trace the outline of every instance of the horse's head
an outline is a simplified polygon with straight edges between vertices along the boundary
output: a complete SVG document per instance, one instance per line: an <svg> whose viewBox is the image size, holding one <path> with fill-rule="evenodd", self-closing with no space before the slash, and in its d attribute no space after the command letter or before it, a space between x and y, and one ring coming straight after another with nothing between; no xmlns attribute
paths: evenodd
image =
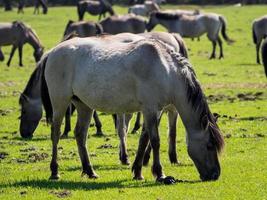
<svg viewBox="0 0 267 200"><path fill-rule="evenodd" d="M19 101L21 108L21 116L19 117L20 121L20 133L21 137L26 138L31 138L41 119L42 115L42 103L38 100L32 99L25 95L26 94L21 94Z"/></svg>
<svg viewBox="0 0 267 200"><path fill-rule="evenodd" d="M36 62L38 62L41 58L44 52L44 48L42 47L35 49L35 50L33 54L34 57Z"/></svg>
<svg viewBox="0 0 267 200"><path fill-rule="evenodd" d="M149 21L146 25L146 28L149 33L158 23L158 20L156 16L157 12L152 12L149 17Z"/></svg>
<svg viewBox="0 0 267 200"><path fill-rule="evenodd" d="M222 148L224 143L218 127L216 124L215 119L211 121L209 116L205 115L201 120L200 125L200 131L195 130L191 132L187 139L187 147L188 153L195 165L200 175L201 181L217 180L220 175L220 166L218 158L218 153Z"/></svg>

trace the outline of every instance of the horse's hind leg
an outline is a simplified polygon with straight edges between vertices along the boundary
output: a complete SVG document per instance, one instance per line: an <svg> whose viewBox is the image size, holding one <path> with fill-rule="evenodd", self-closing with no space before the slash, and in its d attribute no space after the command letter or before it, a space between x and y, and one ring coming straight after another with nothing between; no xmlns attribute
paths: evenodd
<svg viewBox="0 0 267 200"><path fill-rule="evenodd" d="M10 66L11 61L14 54L17 48L17 46L13 45L12 48L9 59L7 63L7 66Z"/></svg>
<svg viewBox="0 0 267 200"><path fill-rule="evenodd" d="M68 104L67 103L65 107L62 103L59 110L59 106L53 106L58 109L54 110L53 108L53 122L51 127L51 131L52 149L52 159L50 164L51 174L50 179L59 179L58 169L57 156L57 146L59 141L60 135L60 129L64 114L67 108Z"/></svg>
<svg viewBox="0 0 267 200"><path fill-rule="evenodd" d="M136 120L134 126L133 131L132 129L131 133L136 133L138 131L141 126L140 122L141 118L141 112L137 112Z"/></svg>
<svg viewBox="0 0 267 200"><path fill-rule="evenodd" d="M222 41L220 37L218 35L218 42L220 49L220 54L219 59L223 58L224 57L223 50Z"/></svg>
<svg viewBox="0 0 267 200"><path fill-rule="evenodd" d="M19 58L19 66L21 66L22 67L23 65L22 60L22 56L23 52L22 49L23 51L23 46L21 45L18 46Z"/></svg>
<svg viewBox="0 0 267 200"><path fill-rule="evenodd" d="M175 110L170 110L169 109L168 114L169 136L169 150L168 148L169 159L172 164L178 164L179 162L177 158L176 149L176 126L178 115L177 111Z"/></svg>
<svg viewBox="0 0 267 200"><path fill-rule="evenodd" d="M95 126L97 130L96 133L97 136L103 136L104 135L102 131L102 124L100 120L96 111L94 111L93 116L95 122Z"/></svg>
<svg viewBox="0 0 267 200"><path fill-rule="evenodd" d="M212 41L213 48L212 53L209 59L213 59L216 58L216 53L215 55L216 49L216 41Z"/></svg>
<svg viewBox="0 0 267 200"><path fill-rule="evenodd" d="M90 122L93 112L94 111L80 101L76 101L76 100L73 102L77 110L78 115L75 130L75 136L79 154L82 165L83 172L81 173L86 175L90 178L98 178L98 176L94 171L92 165L91 165L87 149L86 143L87 137L87 133Z"/></svg>
<svg viewBox="0 0 267 200"><path fill-rule="evenodd" d="M117 129L118 135L120 139L120 149L119 156L120 160L123 165L129 165L130 163L128 159L127 148L126 142L127 134L125 119L125 114L117 114Z"/></svg>

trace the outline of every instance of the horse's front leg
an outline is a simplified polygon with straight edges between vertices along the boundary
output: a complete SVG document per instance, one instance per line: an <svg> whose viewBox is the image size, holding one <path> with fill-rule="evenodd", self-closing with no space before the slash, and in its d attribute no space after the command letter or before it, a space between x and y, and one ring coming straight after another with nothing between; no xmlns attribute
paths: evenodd
<svg viewBox="0 0 267 200"><path fill-rule="evenodd" d="M259 41L258 43L257 41L256 48L256 53L257 61L256 59L257 63L257 64L261 64L260 60L259 51L261 43L261 41Z"/></svg>
<svg viewBox="0 0 267 200"><path fill-rule="evenodd" d="M4 61L4 55L0 47L0 61Z"/></svg>
<svg viewBox="0 0 267 200"><path fill-rule="evenodd" d="M126 140L127 136L127 133L125 119L125 114L117 114L117 130L120 141L119 156L120 160L123 165L129 165L130 163L128 159L127 148Z"/></svg>
<svg viewBox="0 0 267 200"><path fill-rule="evenodd" d="M10 66L11 61L14 54L17 48L17 46L13 45L12 48L9 59L7 63L7 66Z"/></svg>
<svg viewBox="0 0 267 200"><path fill-rule="evenodd" d="M75 130L75 136L79 154L82 165L82 175L86 175L90 178L98 178L98 176L94 171L92 165L91 165L88 153L86 143L87 145L86 139L87 141L87 133L90 122L93 112L94 111L80 101L76 101L74 102L73 102L77 110L78 115Z"/></svg>
<svg viewBox="0 0 267 200"><path fill-rule="evenodd" d="M102 131L102 124L100 120L96 111L94 111L93 116L95 122L95 126L97 130L96 133L97 136L103 136L104 134Z"/></svg>
<svg viewBox="0 0 267 200"><path fill-rule="evenodd" d="M178 115L178 112L175 110L169 110L168 113L168 122L169 130L168 128L169 136L168 140L169 144L169 148L168 151L169 159L172 164L178 164L179 162L177 158L176 149L176 127Z"/></svg>
<svg viewBox="0 0 267 200"><path fill-rule="evenodd" d="M19 66L23 67L21 66L23 66L22 59L23 49L23 45L19 45L18 47L19 55Z"/></svg>
<svg viewBox="0 0 267 200"><path fill-rule="evenodd" d="M145 122L146 125L147 123L146 129L148 130L150 143L152 148L153 154L153 159L152 172L158 182L162 182L166 184L171 184L175 182L174 178L169 176L165 177L162 168L160 161L160 152L159 154L160 146L160 139L158 129L158 120L157 113L153 114L154 113L148 113L144 114Z"/></svg>

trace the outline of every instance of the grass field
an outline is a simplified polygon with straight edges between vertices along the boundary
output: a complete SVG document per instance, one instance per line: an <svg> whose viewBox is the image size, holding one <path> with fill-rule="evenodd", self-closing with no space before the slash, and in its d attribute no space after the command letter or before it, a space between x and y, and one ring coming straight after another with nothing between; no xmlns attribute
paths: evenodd
<svg viewBox="0 0 267 200"><path fill-rule="evenodd" d="M24 68L18 67L18 57L16 52L10 68L5 66L11 47L2 47L6 58L5 62L0 63L0 199L55 199L59 198L80 199L199 199L267 199L267 105L267 82L261 65L256 65L255 48L252 41L251 24L253 19L266 14L267 5L238 7L226 6L217 7L213 6L201 7L201 10L223 14L228 20L228 35L236 41L233 45L229 46L224 42L225 60L208 60L211 50L211 44L204 35L200 41L185 40L190 51L190 60L194 67L210 104L212 111L220 114L219 125L225 137L226 146L220 158L222 171L220 179L215 182L197 182L199 176L186 151L185 138L185 132L180 119L178 123L178 156L182 164L178 166L173 166L169 163L167 155L167 128L166 117L164 116L160 127L161 137L161 158L165 173L187 182L167 186L156 183L150 171L150 166L143 169L145 181L138 182L133 180L130 167L120 165L118 157L118 140L110 115L100 115L106 137L96 137L94 127L90 128L89 133L88 147L93 165L100 178L96 180L90 180L80 176L81 170L76 144L72 132L69 139L61 140L59 146L59 160L61 179L57 181L49 181L50 172L49 167L51 149L50 130L44 121L39 125L32 140L21 140L18 130L19 120L18 121L19 111L18 98L35 66L32 47L25 45L24 50ZM17 15L16 11L6 13L1 9L0 16L1 22L10 22L14 20L21 20L31 25L36 31L47 51L61 40L65 25L69 19L77 20L76 7L56 7L50 9L48 15L33 15L33 8L27 8L24 15ZM138 142L139 134L129 134L128 141L130 160L133 161ZM128 8L116 6L115 10L119 13L126 13ZM99 148L104 144L110 144L111 149ZM86 15L86 19L92 19L90 15ZM76 116L74 116L72 122L73 127ZM162 28L157 26L157 30L165 30ZM185 8L193 8L194 6L185 6Z"/></svg>

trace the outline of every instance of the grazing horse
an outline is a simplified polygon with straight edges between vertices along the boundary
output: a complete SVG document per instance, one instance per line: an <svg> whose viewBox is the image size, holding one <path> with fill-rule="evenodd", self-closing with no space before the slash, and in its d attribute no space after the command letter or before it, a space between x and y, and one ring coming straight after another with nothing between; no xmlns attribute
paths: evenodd
<svg viewBox="0 0 267 200"><path fill-rule="evenodd" d="M64 36L62 37L65 37L70 34L72 33L76 33L78 37L88 37L97 35L103 33L103 29L101 25L98 23L93 22L89 21L81 21L75 22L71 20L70 19L66 27L64 32Z"/></svg>
<svg viewBox="0 0 267 200"><path fill-rule="evenodd" d="M39 8L40 4L43 10L43 14L47 14L48 10L48 8L46 0L35 0L34 3L34 14L39 14Z"/></svg>
<svg viewBox="0 0 267 200"><path fill-rule="evenodd" d="M92 15L99 15L99 19L97 20L100 20L102 16L102 14L104 18L107 11L110 15L114 15L115 13L113 9L111 4L106 0L92 1L94 0L84 0L86 1L82 1L78 2L77 7L77 9L79 20L83 20L85 12L89 12Z"/></svg>
<svg viewBox="0 0 267 200"><path fill-rule="evenodd" d="M37 36L33 30L25 25L25 24L19 21L15 21L11 23L0 23L0 47L2 46L13 45L7 65L10 66L10 63L16 49L18 48L19 52L19 66L23 66L22 59L22 51L24 43L28 43L33 47L34 51L34 55L33 53L36 62L38 62L40 59L43 53L43 47L40 42Z"/></svg>
<svg viewBox="0 0 267 200"><path fill-rule="evenodd" d="M262 45L262 52L261 50L262 55L263 65L265 70L265 74L267 78L267 39L266 37Z"/></svg>
<svg viewBox="0 0 267 200"><path fill-rule="evenodd" d="M160 24L166 28L170 32L175 32L179 33L183 37L187 37L191 38L198 37L206 33L208 38L213 44L213 50L210 59L212 59L216 57L215 53L216 49L216 43L218 43L220 48L220 54L219 58L224 58L223 52L222 41L219 35L219 32L221 28L223 38L229 43L231 43L234 41L229 38L226 33L226 22L223 16L211 13L200 14L193 16L184 15L162 12L155 12L150 15L149 23L147 25L147 30L150 31L158 24Z"/></svg>
<svg viewBox="0 0 267 200"><path fill-rule="evenodd" d="M37 67L32 74L24 90L21 94L19 98L19 103L21 107L21 114L19 118L20 120L20 134L22 138L32 138L33 134L37 127L42 117L42 110L41 89L40 85L41 81L41 68ZM67 135L68 133L71 129L70 116L74 110L73 107L69 107L66 112L65 117L65 128L63 134L63 135ZM98 135L103 134L101 129L102 125L96 113L93 114L97 131L96 134Z"/></svg>
<svg viewBox="0 0 267 200"><path fill-rule="evenodd" d="M213 116L210 111L206 100L199 83L191 66L187 60L164 43L153 39L115 41L107 36L100 37L76 38L62 42L44 56L39 64L42 69L41 95L47 115L47 119L51 122L52 158L50 165L51 173L51 179L59 179L57 156L57 148L59 140L61 123L67 108L72 101L78 112L75 134L83 171L90 179L99 177L94 171L88 155L86 142L89 123L94 109L108 113L130 113L141 111L144 117L144 130L141 134L137 154L132 169L136 180L143 179L142 168L144 152L150 140L153 152L153 160L152 171L157 181L169 184L175 182L173 177L165 177L162 168L159 155L160 145L157 120L157 112L170 104L175 106L185 126L187 134L187 146L189 155L193 161L203 181L219 179L220 173L220 167L218 155L223 146L223 138Z"/></svg>
<svg viewBox="0 0 267 200"><path fill-rule="evenodd" d="M256 60L258 64L260 64L260 60L259 53L261 43L265 36L266 38L267 34L267 15L266 15L254 20L252 24L252 27L253 41L256 46Z"/></svg>
<svg viewBox="0 0 267 200"><path fill-rule="evenodd" d="M159 11L160 9L158 5L156 3L149 1L150 2L146 2L143 4L138 4L130 7L129 6L128 13L131 13L137 15L145 16L149 16L150 13L154 11Z"/></svg>
<svg viewBox="0 0 267 200"><path fill-rule="evenodd" d="M126 14L128 15L116 16L111 16L101 21L100 22L100 23L102 26L105 33L114 34L122 33L124 32L137 33L141 33L145 32L146 28L146 22L144 18L131 14Z"/></svg>
<svg viewBox="0 0 267 200"><path fill-rule="evenodd" d="M38 67L29 80L23 93L21 94L19 102L21 107L20 128L20 133L22 137L27 138L32 137L35 130L41 118L42 114L42 107L40 87L40 73ZM145 33L137 35L126 33L110 36L108 36L114 40L120 40L120 41L132 39L133 40L139 40L147 38L160 40L165 43L173 47L174 51L179 52L184 56L187 57L187 50L183 40L178 34L173 33L173 34L162 32L152 32L150 33ZM171 163L178 163L176 151L176 123L178 115L175 109L168 109L169 131L169 157ZM123 164L129 164L128 158L126 140L127 133L117 125L117 129L120 140L120 159ZM64 132L62 136L67 137L68 133L70 130L70 113L71 112L67 111L65 117L65 127ZM97 130L97 135L102 134L101 125L96 112L94 112L94 117ZM128 127L129 119L125 122L123 118L120 122L123 122L122 127ZM148 150L143 164L147 164L149 159L149 152ZM140 114L138 114L138 115L140 119Z"/></svg>

